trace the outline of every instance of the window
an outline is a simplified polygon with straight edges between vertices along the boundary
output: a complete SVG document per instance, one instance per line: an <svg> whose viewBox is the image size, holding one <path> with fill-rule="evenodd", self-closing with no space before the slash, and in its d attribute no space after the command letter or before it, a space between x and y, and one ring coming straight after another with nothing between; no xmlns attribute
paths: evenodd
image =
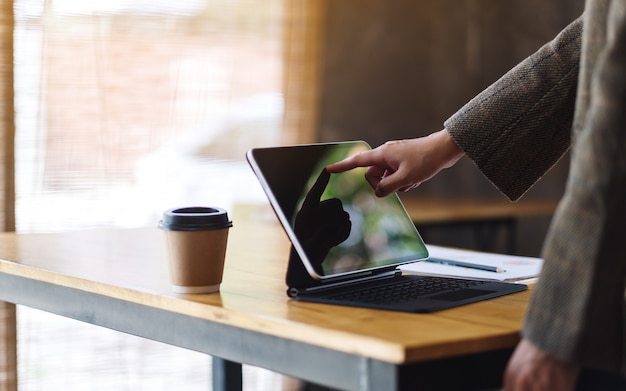
<svg viewBox="0 0 626 391"><path fill-rule="evenodd" d="M235 202L266 202L243 158L249 147L279 144L303 139L282 127L285 108L285 64L290 64L292 86L302 74L310 81L312 73L303 64L311 59L304 45L287 51L284 42L311 41L311 31L304 21L316 16L311 3L280 0L110 0L16 0L14 40L16 134L16 227L19 232L41 232L105 226L155 226L164 209L185 204L211 204L228 208ZM183 379L189 382L183 389L206 389L209 380L210 357L128 336L20 307L18 311L19 389L40 389L42 384L62 389L103 389L166 389ZM255 389L276 389L277 375L264 376L262 370L244 367L244 383L251 382ZM290 89L298 102L312 103L306 88ZM58 369L69 366L74 370L70 378ZM290 110L292 120L301 112ZM285 26L295 29L285 35ZM302 119L289 122L302 125Z"/></svg>
<svg viewBox="0 0 626 391"><path fill-rule="evenodd" d="M216 0L156 1L16 0L15 8L16 164L16 229L22 232L49 231L107 225L130 226L155 224L164 208L188 204L215 204L227 207L233 202L264 199L258 189L243 188L241 176L250 175L243 158L246 150L253 146L281 143L283 104L283 0Z"/></svg>

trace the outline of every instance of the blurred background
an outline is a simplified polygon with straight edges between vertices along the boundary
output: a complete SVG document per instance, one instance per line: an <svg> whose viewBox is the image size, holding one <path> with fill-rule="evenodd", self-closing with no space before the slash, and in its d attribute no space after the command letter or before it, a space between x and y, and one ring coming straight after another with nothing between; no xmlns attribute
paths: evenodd
<svg viewBox="0 0 626 391"><path fill-rule="evenodd" d="M15 130L14 145L4 136L4 159L15 165L15 198L4 203L15 207L14 228L19 232L47 232L107 226L130 227L155 225L164 209L179 205L208 204L229 208L238 203L268 203L245 161L245 151L251 147L362 139L375 146L393 139L423 136L442 128L443 122L463 104L552 37L582 12L583 0L196 0L1 0L2 45L3 126ZM170 389L210 389L210 357L119 334L24 308L18 308L19 390ZM506 200L466 158L406 196L471 197ZM515 235L515 252L537 257L550 217L520 219ZM524 197L557 200L562 194L568 167L565 158ZM260 369L244 367L244 388L273 391L287 385L288 380ZM433 231L428 242L472 247L472 233L468 228Z"/></svg>

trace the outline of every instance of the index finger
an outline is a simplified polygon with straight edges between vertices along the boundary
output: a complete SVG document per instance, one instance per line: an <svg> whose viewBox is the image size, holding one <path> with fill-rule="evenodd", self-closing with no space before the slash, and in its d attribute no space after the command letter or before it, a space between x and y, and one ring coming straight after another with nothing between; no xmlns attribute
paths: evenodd
<svg viewBox="0 0 626 391"><path fill-rule="evenodd" d="M376 154L375 150L370 150L366 151L363 151L337 162L329 165L325 168L331 173L338 173L350 170L359 167L368 167L376 164Z"/></svg>

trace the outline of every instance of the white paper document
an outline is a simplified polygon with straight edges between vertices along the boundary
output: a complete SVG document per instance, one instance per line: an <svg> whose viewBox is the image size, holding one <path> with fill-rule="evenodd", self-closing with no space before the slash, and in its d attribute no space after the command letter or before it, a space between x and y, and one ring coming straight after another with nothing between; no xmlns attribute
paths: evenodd
<svg viewBox="0 0 626 391"><path fill-rule="evenodd" d="M519 256L490 253L428 245L430 259L457 261L481 265L492 266L505 270L501 272L487 271L473 268L423 261L400 266L403 271L416 274L445 276L478 279L489 279L503 281L518 281L538 277L543 264L543 259L534 257Z"/></svg>

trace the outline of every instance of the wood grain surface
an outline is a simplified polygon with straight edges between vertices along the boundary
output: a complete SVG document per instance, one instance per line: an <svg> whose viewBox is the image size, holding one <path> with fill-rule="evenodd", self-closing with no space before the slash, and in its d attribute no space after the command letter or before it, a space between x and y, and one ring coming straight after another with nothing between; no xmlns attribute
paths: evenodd
<svg viewBox="0 0 626 391"><path fill-rule="evenodd" d="M168 279L167 263L161 232L155 227L135 229L110 229L44 234L0 233L0 272L65 286L255 331L393 363L415 362L510 347L517 343L522 320L531 291L527 291L431 314L415 314L298 302L287 297L284 280L290 243L267 205L251 207L237 207L233 212L233 225L229 237L223 283L219 293L200 295L181 295L171 291Z"/></svg>

